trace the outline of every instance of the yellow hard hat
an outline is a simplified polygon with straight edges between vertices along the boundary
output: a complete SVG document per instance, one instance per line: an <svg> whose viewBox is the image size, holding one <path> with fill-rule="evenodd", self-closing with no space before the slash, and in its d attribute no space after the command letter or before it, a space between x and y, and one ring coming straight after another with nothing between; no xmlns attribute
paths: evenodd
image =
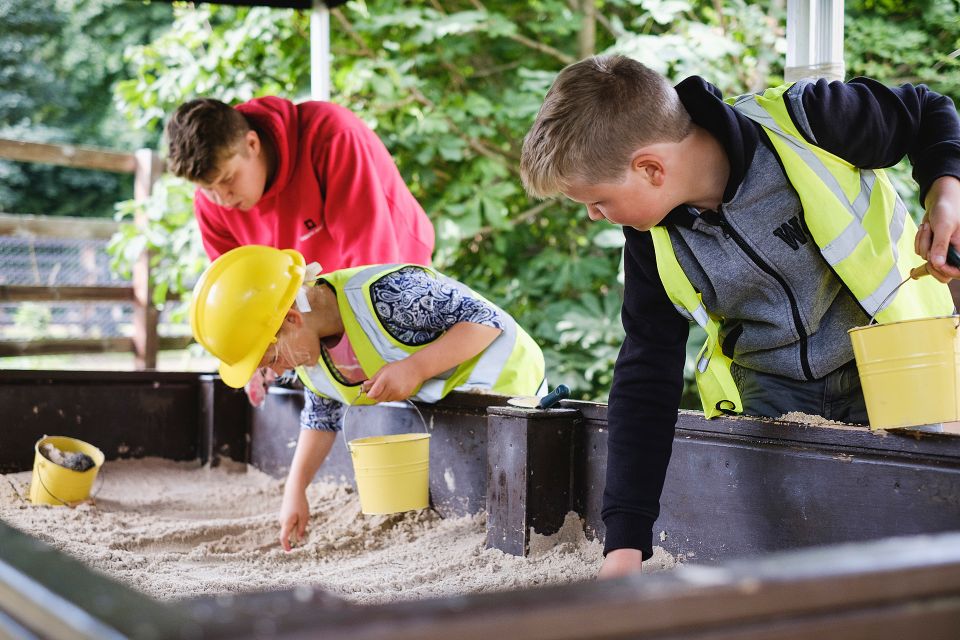
<svg viewBox="0 0 960 640"><path fill-rule="evenodd" d="M190 310L190 321L194 338L210 353L221 361L219 371L224 383L234 388L242 388L250 379L279 330L305 278L305 259L299 252L290 249L282 250L260 245L248 245L236 248L220 256L206 270L195 285Z"/></svg>

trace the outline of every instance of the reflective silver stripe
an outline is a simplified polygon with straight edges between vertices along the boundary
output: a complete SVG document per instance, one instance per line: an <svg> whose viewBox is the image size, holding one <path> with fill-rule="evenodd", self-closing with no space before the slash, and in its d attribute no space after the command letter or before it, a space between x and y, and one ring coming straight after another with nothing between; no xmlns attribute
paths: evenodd
<svg viewBox="0 0 960 640"><path fill-rule="evenodd" d="M813 83L810 79L802 79L795 82L784 94L792 106L791 112L795 119L797 125L813 144L818 143L807 118L802 102L802 95L804 87Z"/></svg>
<svg viewBox="0 0 960 640"><path fill-rule="evenodd" d="M888 272L879 286L869 295L859 301L866 312L872 316L877 312L879 306L895 287L903 280L896 262L893 267ZM892 299L895 300L896 296Z"/></svg>
<svg viewBox="0 0 960 640"><path fill-rule="evenodd" d="M693 318L698 324L700 326L705 329L709 321L709 318L706 310L703 304L700 304L693 312Z"/></svg>
<svg viewBox="0 0 960 640"><path fill-rule="evenodd" d="M352 403L342 395L337 387L333 385L324 366L318 365L310 367L297 367L302 370L313 387L311 391L317 393L346 404Z"/></svg>
<svg viewBox="0 0 960 640"><path fill-rule="evenodd" d="M679 304L674 303L674 306L678 313L682 316L687 320L691 322L695 321L693 315L683 306Z"/></svg>
<svg viewBox="0 0 960 640"><path fill-rule="evenodd" d="M399 361L411 354L393 343L384 333L378 320L370 311L363 285L375 275L398 265L372 267L362 270L350 278L344 287L344 293L358 323L379 354L388 362ZM517 326L513 318L494 305L490 304L499 311L504 322L504 328L500 335L486 348L471 371L465 384L492 388L509 360L517 340ZM455 372L455 367L424 382L414 398L429 402L436 402L445 395L445 381ZM458 291L465 297L475 298L480 297L466 286L444 275L431 271L445 284Z"/></svg>
<svg viewBox="0 0 960 640"><path fill-rule="evenodd" d="M707 369L710 361L710 356L705 354L705 355L701 356L698 361L697 368L700 373L704 373Z"/></svg>
<svg viewBox="0 0 960 640"><path fill-rule="evenodd" d="M737 100L734 105L741 113L777 134L786 142L791 145L807 166L811 168L825 185L841 203L849 203L845 193L831 172L827 169L816 155L802 142L795 137L784 132L771 115L762 108L757 101L755 96L749 95Z"/></svg>
<svg viewBox="0 0 960 640"><path fill-rule="evenodd" d="M674 303L674 307L687 321L695 322L705 329L709 319L706 309L701 303L692 313L682 305Z"/></svg>
<svg viewBox="0 0 960 640"><path fill-rule="evenodd" d="M369 267L360 271L350 278L344 287L345 295L353 313L365 334L381 357L388 362L398 361L408 356L408 353L391 342L383 335L383 331L377 319L371 314L367 305L367 298L362 286L376 274L384 272L397 265L379 265Z"/></svg>
<svg viewBox="0 0 960 640"><path fill-rule="evenodd" d="M851 254L859 243L866 237L866 232L863 226L862 222L869 207L872 191L876 182L876 176L875 172L863 169L860 173L861 183L860 191L854 202L847 207L854 218L848 225L836 238L821 249L822 254L831 266L836 265Z"/></svg>
<svg viewBox="0 0 960 640"><path fill-rule="evenodd" d="M432 378L424 381L417 393L411 399L419 400L432 403L438 401L444 397L444 390L445 384L444 380L437 378ZM450 371L445 374L449 377Z"/></svg>
<svg viewBox="0 0 960 640"><path fill-rule="evenodd" d="M889 227L889 231L891 242L891 246L893 253L894 261L897 262L899 257L898 243L905 229L908 212L906 206L897 193L896 196L894 211Z"/></svg>
<svg viewBox="0 0 960 640"><path fill-rule="evenodd" d="M828 171L819 158L796 138L784 132L769 113L760 106L753 94L738 98L734 105L741 113L777 134L794 147L798 155L819 177L840 203L844 204L854 219L838 236L820 250L831 266L835 266L850 255L866 236L862 222L869 208L872 192L876 185L877 177L873 170L860 170L861 188L855 200L851 204L832 173ZM897 245L905 228L907 211L901 199L895 195L896 201L888 229L894 266L884 277L883 282L870 294L859 301L866 311L873 314L879 305L902 279L897 264L899 257Z"/></svg>
<svg viewBox="0 0 960 640"><path fill-rule="evenodd" d="M894 211L889 227L889 231L891 239L891 248L894 265L888 272L879 286L868 296L859 302L869 314L873 315L877 313L880 305L900 283L904 277L901 273L899 267L899 250L898 243L904 231L907 213L906 206L900 198L896 196Z"/></svg>
<svg viewBox="0 0 960 640"><path fill-rule="evenodd" d="M501 333L484 351L471 372L466 384L477 385L484 385L492 388L506 366L516 344L518 332L516 322L507 314L500 309L504 323L504 327Z"/></svg>

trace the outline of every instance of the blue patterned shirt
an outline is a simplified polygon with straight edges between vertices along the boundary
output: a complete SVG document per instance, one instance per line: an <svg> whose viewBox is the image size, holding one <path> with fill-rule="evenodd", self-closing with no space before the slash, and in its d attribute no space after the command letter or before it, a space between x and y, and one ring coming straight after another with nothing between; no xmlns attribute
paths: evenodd
<svg viewBox="0 0 960 640"><path fill-rule="evenodd" d="M426 344L438 338L458 322L469 322L503 330L504 324L501 311L484 300L464 295L462 291L416 267L404 267L377 280L370 288L374 309L384 328L399 342L413 346ZM338 401L317 395L305 389L305 404L300 416L301 428L308 429L338 431L341 427L343 405Z"/></svg>

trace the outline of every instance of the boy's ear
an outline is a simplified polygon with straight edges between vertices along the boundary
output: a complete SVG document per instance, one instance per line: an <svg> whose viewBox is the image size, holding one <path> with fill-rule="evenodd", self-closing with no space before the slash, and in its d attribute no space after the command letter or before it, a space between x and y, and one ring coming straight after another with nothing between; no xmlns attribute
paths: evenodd
<svg viewBox="0 0 960 640"><path fill-rule="evenodd" d="M255 156L259 154L262 148L262 144L258 134L252 129L246 132L243 143L246 150Z"/></svg>
<svg viewBox="0 0 960 640"><path fill-rule="evenodd" d="M662 186L665 179L665 163L662 157L648 148L644 148L637 151L631 158L631 169L639 173L641 177L654 187Z"/></svg>

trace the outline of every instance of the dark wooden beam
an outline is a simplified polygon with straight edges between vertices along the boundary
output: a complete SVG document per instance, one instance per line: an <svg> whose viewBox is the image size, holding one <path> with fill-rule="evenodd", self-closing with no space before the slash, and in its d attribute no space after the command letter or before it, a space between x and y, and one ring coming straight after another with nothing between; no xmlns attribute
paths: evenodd
<svg viewBox="0 0 960 640"><path fill-rule="evenodd" d="M51 301L81 301L85 302L108 301L132 302L134 300L133 287L127 286L118 287L96 286L42 286L0 285L0 302Z"/></svg>
<svg viewBox="0 0 960 640"><path fill-rule="evenodd" d="M131 338L105 338L103 339L44 339L25 341L0 341L0 357L10 357L86 353L134 352L134 344ZM158 340L160 350L182 350L194 341L189 337L163 337Z"/></svg>

